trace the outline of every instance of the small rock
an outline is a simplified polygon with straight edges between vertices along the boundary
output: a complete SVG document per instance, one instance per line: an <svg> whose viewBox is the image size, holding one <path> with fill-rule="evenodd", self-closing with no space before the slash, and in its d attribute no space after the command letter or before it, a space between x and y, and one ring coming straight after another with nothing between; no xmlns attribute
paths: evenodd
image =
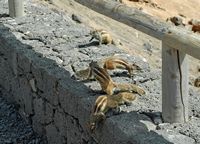
<svg viewBox="0 0 200 144"><path fill-rule="evenodd" d="M159 112L143 112L141 113L147 116L152 120L155 125L157 125L163 123L162 116L163 115Z"/></svg>
<svg viewBox="0 0 200 144"><path fill-rule="evenodd" d="M180 13L179 16L184 17L182 18L186 18L186 16Z"/></svg>
<svg viewBox="0 0 200 144"><path fill-rule="evenodd" d="M35 79L31 79L30 81L29 79L29 83L33 92L37 92L37 89L35 85Z"/></svg>
<svg viewBox="0 0 200 144"><path fill-rule="evenodd" d="M195 79L194 84L195 87L200 87L200 77L199 77Z"/></svg>
<svg viewBox="0 0 200 144"><path fill-rule="evenodd" d="M72 14L72 20L76 21L78 23L82 23L82 21L80 17L74 14Z"/></svg>
<svg viewBox="0 0 200 144"><path fill-rule="evenodd" d="M195 32L200 32L200 25L193 25L192 27L192 31Z"/></svg>
<svg viewBox="0 0 200 144"><path fill-rule="evenodd" d="M188 21L188 24L191 25L200 25L200 20L198 20L192 19Z"/></svg>
<svg viewBox="0 0 200 144"><path fill-rule="evenodd" d="M156 125L151 122L151 121L140 120L141 123L145 124L149 131L154 130L156 129Z"/></svg>
<svg viewBox="0 0 200 144"><path fill-rule="evenodd" d="M170 22L168 21L172 22L175 26L185 26L184 22L183 24L183 19L182 18L178 16L174 16L174 17L167 18L167 20L165 21Z"/></svg>

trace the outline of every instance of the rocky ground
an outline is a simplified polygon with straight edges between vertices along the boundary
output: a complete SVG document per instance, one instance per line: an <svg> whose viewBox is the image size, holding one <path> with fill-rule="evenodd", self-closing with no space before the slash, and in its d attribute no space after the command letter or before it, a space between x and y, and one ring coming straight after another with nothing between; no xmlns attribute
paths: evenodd
<svg viewBox="0 0 200 144"><path fill-rule="evenodd" d="M6 18L7 9L5 0L0 0L3 5L4 9L0 10L1 16L0 22L4 23L6 27L9 27L14 34L26 44L35 45L34 51L44 54L43 56L53 60L72 74L76 71L84 67L93 59L97 59L108 56L108 55L118 53L118 54L123 53L126 58L141 65L144 71L138 74L132 79L127 78L126 72L122 77L115 73L112 74L114 80L119 82L122 78L126 82L134 82L144 87L147 92L145 96L138 98L137 102L132 106L127 107L125 106L122 107L124 111L149 112L161 112L161 74L160 43L159 41L141 33L133 29L87 9L72 1L59 1L61 2L59 7L42 2L34 1L27 1L28 5L25 12L29 15L34 15L34 17L24 18L13 21L12 19ZM199 89L192 87L192 78L190 84L190 96L189 100L190 104L190 122L183 124L161 124L157 126L155 131L164 130L170 131L187 136L193 139L196 143L200 143L200 104ZM90 39L89 32L91 28L98 28L102 27L111 32L116 40L120 40L123 46L118 49L113 46L99 46L94 42L88 45L88 40ZM99 88L92 82L84 84L94 90ZM23 142L25 143L31 141L35 138L42 141L37 136L33 137L31 134L31 139L25 138ZM8 108L8 113L15 111L13 106L9 106L12 108ZM18 138L10 136L10 141L11 143ZM4 139L4 135L0 133L0 138ZM130 55L125 55L124 49ZM5 127L7 132L9 132L9 127ZM22 135L26 137L23 130L22 129ZM97 94L91 93L92 97ZM5 102L1 97L0 101ZM8 136L13 134L11 133L5 135ZM4 107L9 107L6 103ZM15 133L15 135L20 134L20 132ZM37 31L39 27L41 31ZM1 120L6 122L6 119ZM124 31L125 28L128 31ZM48 10L50 7L51 11Z"/></svg>
<svg viewBox="0 0 200 144"><path fill-rule="evenodd" d="M0 144L45 144L47 143L45 139L41 137L33 131L32 126L25 121L19 114L17 111L17 107L15 105L11 104L10 104L3 98L2 97L1 88L0 90Z"/></svg>

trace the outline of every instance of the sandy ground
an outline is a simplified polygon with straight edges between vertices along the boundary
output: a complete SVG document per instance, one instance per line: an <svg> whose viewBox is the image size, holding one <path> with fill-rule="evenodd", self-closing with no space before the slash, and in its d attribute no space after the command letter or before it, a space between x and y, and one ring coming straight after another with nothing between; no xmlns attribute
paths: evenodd
<svg viewBox="0 0 200 144"><path fill-rule="evenodd" d="M188 19L200 19L200 14L199 16L198 11L200 11L200 1L198 0L161 0L151 0L151 2L157 4L157 6L161 8L162 9L156 8L151 6L151 4L145 3L140 3L127 0L123 0L123 2L129 6L137 7L139 8L143 8L143 11L151 15L162 19L165 20L169 17L176 16L180 15L180 14L185 16L187 20Z"/></svg>
<svg viewBox="0 0 200 144"><path fill-rule="evenodd" d="M188 25L188 21L192 19L199 20L200 20L200 16L198 13L200 10L200 1L198 0L167 0L169 1L163 0L145 0L150 2L149 3L141 2L135 2L128 0L123 0L123 4L124 2L127 6L142 9L142 11L150 15L158 18L164 20L171 17L178 16L182 18L184 23ZM199 70L200 72L200 67L199 63L200 61L191 57L189 57L190 62L190 73L191 73L190 77L193 82L193 78L200 76Z"/></svg>

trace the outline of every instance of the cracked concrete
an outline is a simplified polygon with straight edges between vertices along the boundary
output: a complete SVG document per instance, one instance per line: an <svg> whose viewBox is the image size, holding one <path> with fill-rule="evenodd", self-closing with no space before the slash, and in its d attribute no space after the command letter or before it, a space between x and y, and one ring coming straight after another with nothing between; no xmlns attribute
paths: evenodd
<svg viewBox="0 0 200 144"><path fill-rule="evenodd" d="M89 43L90 35L89 36L90 28L73 20L71 16L55 10L51 10L45 5L39 4L30 0L26 1L26 16L13 19L3 15L8 13L6 0L0 0L1 7L0 12L2 16L0 19L0 85L4 91L10 94L6 99L19 105L19 111L24 118L29 120L36 132L47 137L48 143L117 143L143 143L148 144L171 143L192 143L199 142L198 134L199 130L197 129L193 131L186 132L179 126L180 130L175 130L171 127L165 126L160 126L159 130L156 130L157 126L153 124L152 120L141 112L161 112L161 73L160 69L151 70L149 64L140 57L133 55L127 55L126 52L112 45L101 45L100 47L96 41ZM141 66L143 72L135 74L131 80L126 71L117 70L110 73L114 81L122 83L136 83L145 89L147 94L143 96L138 96L138 100L134 102L131 106L122 106L122 114L111 116L100 126L94 134L89 133L87 125L92 106L96 98L99 94L100 87L97 82L93 81L85 82L74 80L72 77L76 71L87 67L90 61L104 58L114 54L117 54L131 62L135 63ZM194 113L199 114L198 107L193 107ZM190 124L183 124L187 128ZM197 99L196 94L191 94ZM172 131L168 134L168 128ZM196 121L200 121L197 117ZM191 101L196 104L193 100Z"/></svg>

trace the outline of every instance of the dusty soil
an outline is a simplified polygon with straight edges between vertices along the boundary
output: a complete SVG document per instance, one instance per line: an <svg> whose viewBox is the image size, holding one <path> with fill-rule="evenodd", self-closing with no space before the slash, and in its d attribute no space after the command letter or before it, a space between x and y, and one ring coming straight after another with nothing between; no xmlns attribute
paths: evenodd
<svg viewBox="0 0 200 144"><path fill-rule="evenodd" d="M200 20L200 15L196 12L199 12L200 10L200 1L196 0L167 0L169 1L163 0L140 0L144 2L136 2L128 0L123 0L123 3L130 7L134 7L140 9L144 12L150 15L160 19L165 20L168 18L172 17L177 16L182 18L184 24L188 24L188 21L192 19L199 20ZM200 76L199 70L200 66L199 64L199 60L190 57L190 71L191 73L190 78L192 82L193 82L196 77Z"/></svg>
<svg viewBox="0 0 200 144"><path fill-rule="evenodd" d="M142 8L144 12L148 13L148 14L156 17L165 20L169 17L181 15L185 16L187 20L190 19L200 19L200 15L196 12L200 11L200 1L196 0L167 0L169 1L163 0L149 0L149 3L141 2L135 2L128 0L123 0L123 4L124 3L129 6L132 7ZM152 4L157 5L157 7L152 5Z"/></svg>

